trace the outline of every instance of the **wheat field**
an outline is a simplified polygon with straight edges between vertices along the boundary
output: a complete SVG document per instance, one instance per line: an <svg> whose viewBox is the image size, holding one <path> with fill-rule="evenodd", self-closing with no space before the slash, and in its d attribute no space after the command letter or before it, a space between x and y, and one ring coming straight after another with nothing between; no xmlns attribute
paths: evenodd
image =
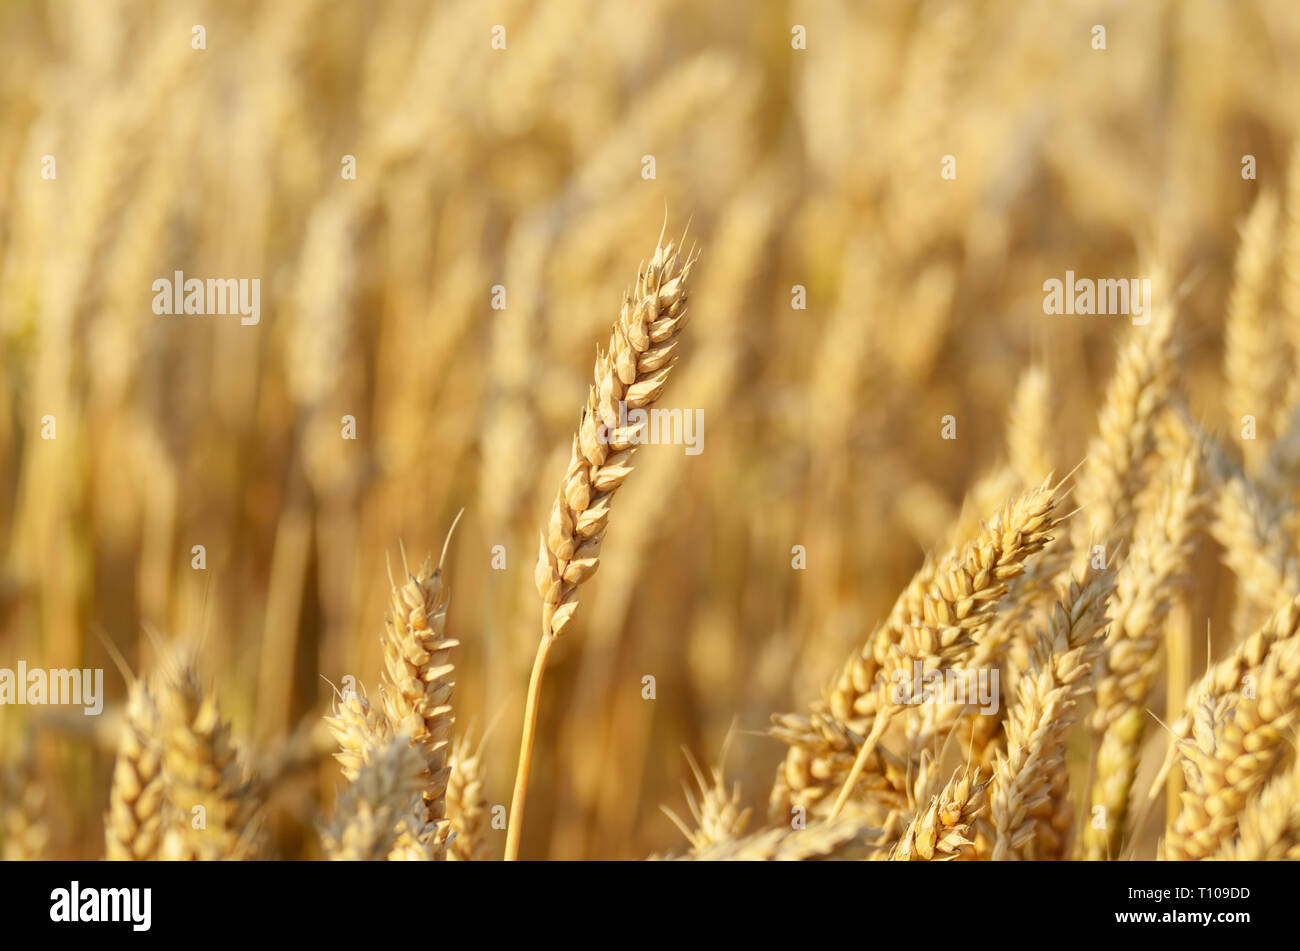
<svg viewBox="0 0 1300 951"><path fill-rule="evenodd" d="M1300 10L1286 0L869 0L438 2L23 0L0 11L0 654L0 853L6 859L517 859L1256 860L1300 857L1300 113Z"/></svg>

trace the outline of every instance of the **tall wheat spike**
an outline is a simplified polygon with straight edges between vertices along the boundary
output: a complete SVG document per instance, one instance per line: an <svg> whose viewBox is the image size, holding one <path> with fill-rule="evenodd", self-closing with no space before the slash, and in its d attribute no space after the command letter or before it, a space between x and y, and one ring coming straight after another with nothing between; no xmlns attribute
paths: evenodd
<svg viewBox="0 0 1300 951"><path fill-rule="evenodd" d="M506 860L517 859L542 676L550 650L577 609L579 588L598 570L600 545L607 529L612 497L630 473L633 454L646 433L634 410L646 410L660 397L675 362L678 338L687 318L687 283L697 255L683 253L673 242L664 245L662 236L649 264L639 269L635 287L626 295L618 321L612 327L608 349L597 353L593 380L572 444L570 461L553 504L547 531L542 538L534 578L542 601L542 632L530 678L518 766L507 831Z"/></svg>

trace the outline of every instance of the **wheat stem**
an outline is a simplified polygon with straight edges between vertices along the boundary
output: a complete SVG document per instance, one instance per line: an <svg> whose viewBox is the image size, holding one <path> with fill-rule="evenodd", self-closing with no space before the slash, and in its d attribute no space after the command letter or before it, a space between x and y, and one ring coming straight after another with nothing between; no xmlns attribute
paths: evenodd
<svg viewBox="0 0 1300 951"><path fill-rule="evenodd" d="M527 785L531 767L532 751L538 716L538 706L543 675L547 660L555 639L548 631L544 631L539 643L531 672L525 709L518 766L512 797L510 813L508 821L505 861L515 861L518 857Z"/></svg>

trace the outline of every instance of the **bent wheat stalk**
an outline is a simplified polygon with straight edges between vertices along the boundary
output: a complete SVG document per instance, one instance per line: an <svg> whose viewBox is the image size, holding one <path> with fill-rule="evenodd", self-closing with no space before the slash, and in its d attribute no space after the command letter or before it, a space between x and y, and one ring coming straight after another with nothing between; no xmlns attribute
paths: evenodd
<svg viewBox="0 0 1300 951"><path fill-rule="evenodd" d="M535 579L542 602L542 631L528 686L519 760L507 831L506 861L517 859L541 684L549 652L576 610L578 590L598 569L600 545L607 526L612 496L628 476L641 424L628 424L628 412L649 407L661 394L675 361L678 336L686 321L686 284L697 255L683 254L674 243L662 244L662 236L649 265L640 270L635 287L625 299L619 319L612 328L608 349L597 354L593 381L572 444L571 459L552 508L548 529L541 542Z"/></svg>

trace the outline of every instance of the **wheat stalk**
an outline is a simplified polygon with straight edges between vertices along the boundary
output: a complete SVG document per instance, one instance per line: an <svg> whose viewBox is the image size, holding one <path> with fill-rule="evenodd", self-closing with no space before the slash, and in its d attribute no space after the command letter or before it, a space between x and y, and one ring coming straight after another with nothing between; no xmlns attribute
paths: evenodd
<svg viewBox="0 0 1300 951"><path fill-rule="evenodd" d="M576 611L579 587L597 571L601 541L607 528L612 497L631 472L631 461L643 427L626 424L632 411L647 409L659 398L674 364L678 338L687 318L687 282L697 256L683 253L670 241L665 247L662 236L649 264L639 269L636 286L627 293L620 315L611 332L608 349L597 354L592 385L572 443L571 458L552 507L548 529L541 540L535 580L542 602L542 632L530 677L519 760L507 831L506 860L517 859L542 677L551 648Z"/></svg>

